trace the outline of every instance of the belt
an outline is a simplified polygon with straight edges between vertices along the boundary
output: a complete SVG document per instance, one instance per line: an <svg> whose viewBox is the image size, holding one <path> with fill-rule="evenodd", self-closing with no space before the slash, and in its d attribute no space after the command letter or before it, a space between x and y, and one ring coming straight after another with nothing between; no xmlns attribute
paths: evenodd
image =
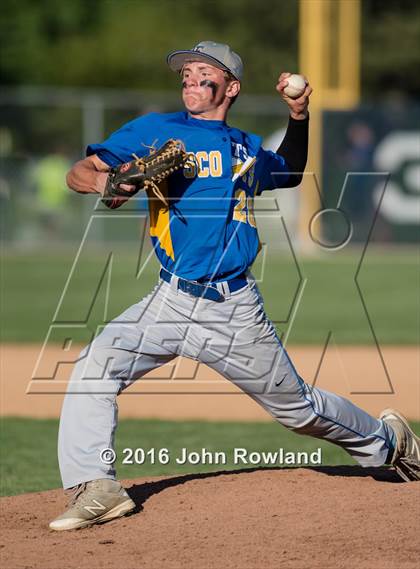
<svg viewBox="0 0 420 569"><path fill-rule="evenodd" d="M213 282L201 283L184 279L178 277L177 289L196 297L201 297L218 302L223 302L225 299L225 294L222 294L218 289L217 284L223 291L227 289L227 293L232 293L246 286L248 282L244 273L233 279L217 283ZM165 269L163 267L160 271L160 278L164 280L165 282L170 283L174 275Z"/></svg>

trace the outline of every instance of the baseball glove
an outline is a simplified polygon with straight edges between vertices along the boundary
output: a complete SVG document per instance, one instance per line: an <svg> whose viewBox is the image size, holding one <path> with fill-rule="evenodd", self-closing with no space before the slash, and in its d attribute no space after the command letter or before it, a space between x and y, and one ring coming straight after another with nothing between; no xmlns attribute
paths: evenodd
<svg viewBox="0 0 420 569"><path fill-rule="evenodd" d="M133 154L134 160L120 165L111 169L107 181L102 201L105 205L111 209L118 208L141 189L152 189L156 196L168 207L168 203L157 185L166 179L176 170L183 166L189 157L182 142L179 140L170 139L157 150L151 150L149 156L141 158ZM134 186L131 191L122 188L121 185Z"/></svg>

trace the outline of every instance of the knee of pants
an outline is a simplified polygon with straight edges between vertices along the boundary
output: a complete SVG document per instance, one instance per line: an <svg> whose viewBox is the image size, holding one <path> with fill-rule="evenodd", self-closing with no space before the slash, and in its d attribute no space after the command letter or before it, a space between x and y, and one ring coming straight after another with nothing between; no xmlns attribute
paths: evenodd
<svg viewBox="0 0 420 569"><path fill-rule="evenodd" d="M260 395L254 395L253 398L275 419L280 423L287 428L300 433L304 433L307 429L311 427L317 418L314 407L314 403L307 385L303 383L299 385L294 379L293 381L283 383L279 388L279 392Z"/></svg>
<svg viewBox="0 0 420 569"><path fill-rule="evenodd" d="M96 344L94 342L82 350L76 363L70 378L68 386L67 393L79 393L93 396L99 399L106 398L114 399L121 389L122 381L119 376L123 364L115 365L116 358L119 354L113 354L112 348Z"/></svg>
<svg viewBox="0 0 420 569"><path fill-rule="evenodd" d="M312 408L306 405L304 407L290 411L287 409L282 409L274 408L271 414L280 424L289 429L300 434L305 434L311 427L317 419L313 412Z"/></svg>

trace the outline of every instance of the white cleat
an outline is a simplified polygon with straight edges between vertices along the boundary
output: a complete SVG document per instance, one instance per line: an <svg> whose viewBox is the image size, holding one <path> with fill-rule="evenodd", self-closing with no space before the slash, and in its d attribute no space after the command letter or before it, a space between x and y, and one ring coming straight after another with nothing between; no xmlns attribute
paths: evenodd
<svg viewBox="0 0 420 569"><path fill-rule="evenodd" d="M390 464L395 468L397 472L404 481L416 481L420 480L420 438L413 432L404 416L394 409L386 409L381 414L379 418L388 424L393 430L396 436L397 443L395 451Z"/></svg>
<svg viewBox="0 0 420 569"><path fill-rule="evenodd" d="M56 531L62 531L86 527L94 524L105 522L123 516L131 511L135 508L135 503L133 502L119 482L111 479L100 479L81 484L72 489L73 496L66 511L55 519L49 524L49 528Z"/></svg>

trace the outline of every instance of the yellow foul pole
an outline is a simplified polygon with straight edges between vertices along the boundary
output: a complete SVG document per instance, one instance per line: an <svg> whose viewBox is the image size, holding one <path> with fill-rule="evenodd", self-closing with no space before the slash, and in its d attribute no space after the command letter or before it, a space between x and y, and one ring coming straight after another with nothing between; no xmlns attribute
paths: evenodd
<svg viewBox="0 0 420 569"><path fill-rule="evenodd" d="M313 215L320 207L319 199L314 180L314 175L322 193L328 190L322 187L322 111L326 109L348 109L358 105L360 94L360 0L299 0L299 71L307 77L314 90L311 96L309 156L306 172L314 174L306 175L303 182L299 226L300 241L304 249L310 249L313 244L310 238L308 228Z"/></svg>

